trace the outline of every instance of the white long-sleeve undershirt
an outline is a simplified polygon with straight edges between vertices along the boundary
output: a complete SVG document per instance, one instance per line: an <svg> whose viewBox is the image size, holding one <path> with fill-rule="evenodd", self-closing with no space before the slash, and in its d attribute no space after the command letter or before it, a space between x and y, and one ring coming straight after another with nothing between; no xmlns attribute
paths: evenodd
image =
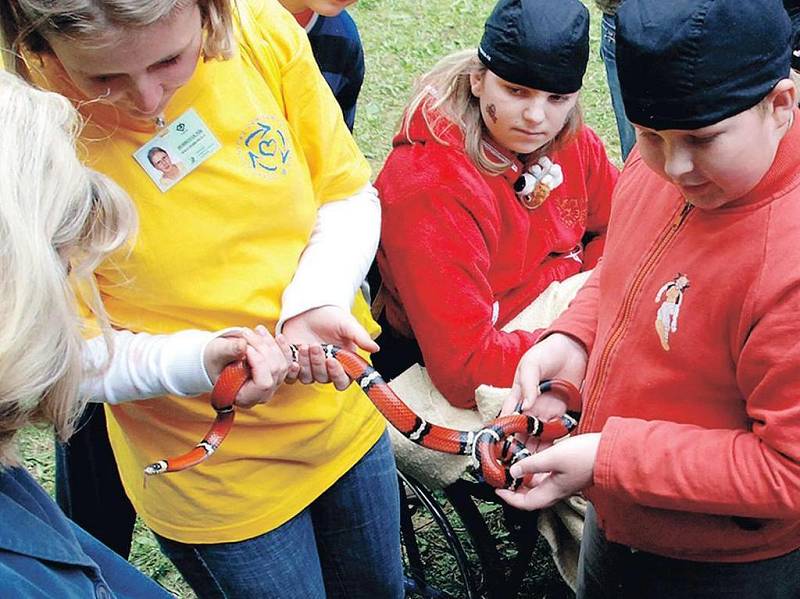
<svg viewBox="0 0 800 599"><path fill-rule="evenodd" d="M114 404L168 394L179 396L192 396L211 391L212 383L203 364L205 348L211 340L237 329L226 329L218 332L186 330L171 334L155 335L119 330L112 331L113 359L109 360L110 352L102 335L88 340L84 352L85 378L80 391L92 401ZM276 334L287 319L317 307L335 305L349 311L355 294L364 280L377 250L381 216L377 190L369 183L356 194L343 200L326 203L319 209L314 229L300 260L294 277L283 293L282 306Z"/></svg>
<svg viewBox="0 0 800 599"><path fill-rule="evenodd" d="M365 279L377 251L381 225L381 209L377 191L370 183L356 194L344 200L325 203L319 210L315 226L309 241L301 256L297 269L291 282L283 292L281 314L275 331L279 333L287 320L311 309L327 305L338 306L349 312L356 293Z"/></svg>

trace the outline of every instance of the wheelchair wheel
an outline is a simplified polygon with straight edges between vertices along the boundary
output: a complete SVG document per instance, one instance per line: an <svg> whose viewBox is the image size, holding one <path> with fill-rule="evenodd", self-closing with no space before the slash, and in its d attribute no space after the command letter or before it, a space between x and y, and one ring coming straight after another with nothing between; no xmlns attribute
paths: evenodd
<svg viewBox="0 0 800 599"><path fill-rule="evenodd" d="M467 551L446 511L432 493L411 477L397 470L401 502L401 531L405 578L406 597L428 599L480 599L480 577L470 564Z"/></svg>

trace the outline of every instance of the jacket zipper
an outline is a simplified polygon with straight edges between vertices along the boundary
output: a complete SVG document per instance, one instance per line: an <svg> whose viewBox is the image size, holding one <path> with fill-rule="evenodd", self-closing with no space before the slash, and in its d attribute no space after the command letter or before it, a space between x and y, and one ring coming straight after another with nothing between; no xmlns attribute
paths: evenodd
<svg viewBox="0 0 800 599"><path fill-rule="evenodd" d="M692 210L693 205L685 201L679 212L675 215L660 239L655 246L642 267L636 275L628 293L623 300L619 315L598 362L597 373L584 401L584 406L588 407L587 412L582 419L583 427L589 427L594 419L597 403L594 399L605 385L608 364L612 351L621 338L624 330L633 310L634 300L638 295L644 280L658 262L671 241L676 235Z"/></svg>

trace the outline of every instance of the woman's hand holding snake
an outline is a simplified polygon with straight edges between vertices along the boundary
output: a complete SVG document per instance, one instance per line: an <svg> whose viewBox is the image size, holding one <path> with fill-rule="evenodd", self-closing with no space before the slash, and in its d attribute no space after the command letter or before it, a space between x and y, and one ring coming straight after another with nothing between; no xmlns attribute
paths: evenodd
<svg viewBox="0 0 800 599"><path fill-rule="evenodd" d="M364 329L350 313L336 306L322 306L302 313L286 321L283 327L283 333L289 342L297 346L300 371L296 379L303 383L325 383L332 382L339 391L347 388L351 381L341 365L336 359L325 356L321 343L331 343L354 353L359 348L371 353L379 350L378 346Z"/></svg>

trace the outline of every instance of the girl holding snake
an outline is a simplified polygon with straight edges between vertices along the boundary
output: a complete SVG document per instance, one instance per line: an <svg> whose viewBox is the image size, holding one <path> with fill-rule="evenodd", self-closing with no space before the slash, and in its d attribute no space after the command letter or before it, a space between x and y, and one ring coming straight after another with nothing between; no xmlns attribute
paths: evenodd
<svg viewBox="0 0 800 599"><path fill-rule="evenodd" d="M90 165L116 179L133 196L141 224L136 243L129 252L115 255L95 268L95 279L114 328L132 333L162 334L268 325L301 349L290 378L333 385L280 385L267 404L239 414L237 426L211 464L142 485L142 468L163 453L176 453L201 436L213 414L207 400L181 398L174 393L106 407L109 437L126 493L167 554L200 597L247 596L402 596L398 501L392 457L383 420L334 359L326 359L318 342L325 340L352 350L375 351L375 325L358 290L377 244L380 210L367 165L347 130L338 107L315 64L305 34L275 0L108 0L63 4L40 0L13 0L0 6L5 37L19 53L18 70L40 85L68 96L89 121L80 138ZM137 157L165 137L196 163L183 178L163 192ZM271 383L254 381L271 389L289 371L288 354Z"/></svg>
<svg viewBox="0 0 800 599"><path fill-rule="evenodd" d="M378 263L383 281L380 350L373 358L377 370L390 379L416 362L425 365L434 385L451 404L464 408L475 408L475 389L482 384L510 387L518 361L537 339L535 332L499 330L553 283L592 268L601 254L617 170L608 160L601 140L582 122L578 98L588 58L588 12L578 0L500 0L488 20L479 48L447 56L418 82L390 154L377 180L384 215Z"/></svg>

